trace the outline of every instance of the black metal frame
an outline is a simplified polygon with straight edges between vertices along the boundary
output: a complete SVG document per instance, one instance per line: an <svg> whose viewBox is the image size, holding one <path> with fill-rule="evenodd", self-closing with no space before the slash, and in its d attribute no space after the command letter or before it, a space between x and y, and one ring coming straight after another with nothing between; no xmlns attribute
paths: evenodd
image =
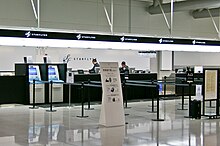
<svg viewBox="0 0 220 146"><path fill-rule="evenodd" d="M203 69L203 80L204 78L203 83L203 107L202 116L205 116L211 118L218 118L219 114L219 77L220 69L218 68L211 68L207 69ZM205 93L205 71L207 70L216 70L217 72L217 97L216 99L206 100ZM216 108L215 106L216 110L216 114L215 115L211 115L205 114L205 108L206 110L205 102L206 102L209 101L216 101Z"/></svg>

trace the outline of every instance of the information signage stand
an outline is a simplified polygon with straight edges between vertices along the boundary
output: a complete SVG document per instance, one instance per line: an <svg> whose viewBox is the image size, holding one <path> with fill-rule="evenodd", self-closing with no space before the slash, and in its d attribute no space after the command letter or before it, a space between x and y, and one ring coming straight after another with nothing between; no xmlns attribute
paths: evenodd
<svg viewBox="0 0 220 146"><path fill-rule="evenodd" d="M121 81L119 71L119 67L117 62L100 62L101 79L102 83L102 101L100 117L100 122L99 120L100 125L102 125L106 127L115 126L120 126L125 125L125 118L123 104L123 99L121 85Z"/></svg>
<svg viewBox="0 0 220 146"><path fill-rule="evenodd" d="M204 89L203 98L203 116L208 116L210 118L217 118L219 115L219 84L218 80L219 76L219 69L205 69L203 70L204 76L204 80L203 85ZM208 113L207 114L207 110L205 104L208 101L214 101L216 102L215 109L216 109L215 114L213 111L212 113L210 109Z"/></svg>

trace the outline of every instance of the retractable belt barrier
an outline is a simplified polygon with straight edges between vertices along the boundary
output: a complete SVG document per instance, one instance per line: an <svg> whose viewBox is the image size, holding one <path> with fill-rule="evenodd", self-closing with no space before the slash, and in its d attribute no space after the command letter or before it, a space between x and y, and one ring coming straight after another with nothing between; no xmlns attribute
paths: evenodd
<svg viewBox="0 0 220 146"><path fill-rule="evenodd" d="M71 87L72 85L77 86L81 86L81 84L79 83L59 83L61 84L68 85L69 89L69 96L68 94L69 100L69 109L72 105L70 104L72 104L71 97Z"/></svg>
<svg viewBox="0 0 220 146"><path fill-rule="evenodd" d="M49 82L51 87L50 91L51 89L50 100L50 110L45 110L48 112L55 112L57 110L53 110L52 107L52 103L53 105L52 100L53 102L52 97L52 93L53 81L52 80Z"/></svg>
<svg viewBox="0 0 220 146"><path fill-rule="evenodd" d="M127 88L126 83L125 85L126 81L127 80L123 80L122 83L122 87L123 97L123 101L125 105L124 104L124 108L130 108L132 107L128 107L127 100L127 94L128 96L127 91L128 91ZM130 114L126 114L124 115L128 115Z"/></svg>
<svg viewBox="0 0 220 146"><path fill-rule="evenodd" d="M102 87L101 84L101 82L92 81L88 80L88 83L83 85L86 87L95 87L99 88ZM84 108L87 110L94 110L94 108L91 108L91 104L90 101L91 103L90 92L90 88L88 88L87 92L88 90L88 108Z"/></svg>
<svg viewBox="0 0 220 146"><path fill-rule="evenodd" d="M89 116L85 116L84 113L84 94L85 96L84 91L84 82L82 82L81 85L81 116L76 116L80 118L85 118Z"/></svg>
<svg viewBox="0 0 220 146"><path fill-rule="evenodd" d="M33 109L37 109L39 108L35 106L35 99L36 95L35 91L36 93L35 88L35 78L33 81L33 106L28 108Z"/></svg>
<svg viewBox="0 0 220 146"><path fill-rule="evenodd" d="M186 86L181 86L182 88L182 104L181 102L182 106L181 107L183 108L179 109L176 110L188 110L184 108L184 103L185 99L184 92L184 87Z"/></svg>
<svg viewBox="0 0 220 146"><path fill-rule="evenodd" d="M132 81L128 82L130 83L125 82L125 86L135 86L144 87L157 88L155 89L159 90L159 85L158 84L154 84L153 80L151 83L151 84L146 83L148 84L145 83L147 82L139 81L138 82ZM157 118L155 119L151 119L154 121L164 121L164 119L159 119L159 113L160 115L159 110L159 96L157 96ZM152 112L154 112L154 101L152 101ZM153 97L152 98L153 100Z"/></svg>

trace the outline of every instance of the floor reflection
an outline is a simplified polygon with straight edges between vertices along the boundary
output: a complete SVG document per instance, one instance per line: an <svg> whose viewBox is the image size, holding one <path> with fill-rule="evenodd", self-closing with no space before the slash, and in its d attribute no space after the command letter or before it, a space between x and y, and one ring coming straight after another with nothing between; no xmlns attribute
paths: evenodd
<svg viewBox="0 0 220 146"><path fill-rule="evenodd" d="M124 142L125 132L125 126L120 126L116 127L108 127L100 128L101 140L102 145L105 146L122 146Z"/></svg>
<svg viewBox="0 0 220 146"><path fill-rule="evenodd" d="M75 117L80 113L81 106L69 108L57 108L57 112L49 113L51 112L46 112L46 109L42 108L35 110L31 110L26 106L22 106L11 108L1 108L0 113L0 145L15 146L36 146L40 145L47 146L45 145L57 146L61 145L66 146L74 145L75 146L148 146L220 146L220 135L219 131L220 127L220 119L208 119L204 118L196 120L184 118L185 115L187 115L187 111L180 111L176 110L178 103L171 101L164 101L165 103L161 108L162 114L165 110L167 114L164 114L165 120L164 122L157 122L150 120L155 118L156 114L151 114L147 113L146 105L151 102L133 103L128 105L132 107L131 109L126 109L126 113L129 113L129 116L126 116L126 122L129 122L123 126L113 127L103 127L98 124L99 122L100 107L98 104L93 111L85 111L89 118L79 118Z"/></svg>

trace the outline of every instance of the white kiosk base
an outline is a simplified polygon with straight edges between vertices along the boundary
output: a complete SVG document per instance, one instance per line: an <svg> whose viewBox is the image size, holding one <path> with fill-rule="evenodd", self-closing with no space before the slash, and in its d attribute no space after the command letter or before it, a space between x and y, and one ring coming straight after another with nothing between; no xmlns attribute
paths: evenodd
<svg viewBox="0 0 220 146"><path fill-rule="evenodd" d="M52 102L63 102L63 84L57 84L53 83L52 92ZM49 84L49 104L51 100L51 84Z"/></svg>
<svg viewBox="0 0 220 146"><path fill-rule="evenodd" d="M35 84L35 103L45 103L45 89L44 84ZM29 89L30 93L30 104L33 104L33 84L30 84L29 87L30 91Z"/></svg>

